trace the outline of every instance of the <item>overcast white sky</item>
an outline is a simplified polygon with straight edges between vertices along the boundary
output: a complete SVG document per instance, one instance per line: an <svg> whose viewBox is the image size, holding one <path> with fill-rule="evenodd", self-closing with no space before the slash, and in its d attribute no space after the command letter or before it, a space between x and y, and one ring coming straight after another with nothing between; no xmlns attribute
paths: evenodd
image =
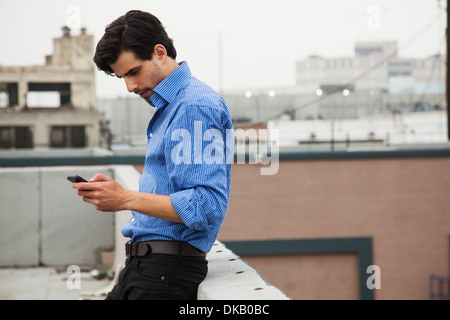
<svg viewBox="0 0 450 320"><path fill-rule="evenodd" d="M398 40L401 56L423 58L438 52L445 53L444 37L446 25L446 1L442 0L264 0L194 0L190 1L160 0L125 1L85 0L18 0L12 1L0 0L0 65L44 65L45 56L52 53L52 39L61 35L61 27L67 25L87 27L87 33L94 34L95 45L100 38L107 24L130 9L138 9L148 11L159 17L176 46L179 61L186 60L195 76L219 90L219 64L218 45L219 33L223 33L223 64L224 68L223 89L246 89L260 87L290 86L295 84L295 61L303 59L312 54L317 54L327 57L353 56L355 41L386 40ZM127 96L124 81L97 72L97 92L99 97Z"/></svg>

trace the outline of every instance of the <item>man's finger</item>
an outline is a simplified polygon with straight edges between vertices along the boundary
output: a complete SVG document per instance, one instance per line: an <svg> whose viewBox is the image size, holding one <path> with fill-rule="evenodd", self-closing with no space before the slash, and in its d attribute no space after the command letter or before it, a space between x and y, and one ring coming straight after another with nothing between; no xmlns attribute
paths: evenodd
<svg viewBox="0 0 450 320"><path fill-rule="evenodd" d="M95 186L90 183L86 182L81 182L79 183L73 183L72 187L79 190L94 190L95 188Z"/></svg>
<svg viewBox="0 0 450 320"><path fill-rule="evenodd" d="M95 182L106 181L110 179L111 178L100 173L98 173L88 181L93 182Z"/></svg>

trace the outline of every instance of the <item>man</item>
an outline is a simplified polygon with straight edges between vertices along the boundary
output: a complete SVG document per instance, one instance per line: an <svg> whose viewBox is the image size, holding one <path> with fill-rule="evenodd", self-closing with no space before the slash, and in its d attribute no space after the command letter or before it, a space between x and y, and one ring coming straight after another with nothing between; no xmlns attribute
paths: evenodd
<svg viewBox="0 0 450 320"><path fill-rule="evenodd" d="M132 218L122 229L122 234L131 239L126 246L127 260L124 268L120 274L118 283L105 299L196 299L198 286L208 273L205 253L210 250L216 238L226 213L230 190L231 161L226 161L233 152L232 124L228 109L221 97L209 87L192 76L187 62L176 63L176 51L161 22L150 13L133 10L113 21L106 29L97 46L94 61L99 69L124 80L129 92L137 94L156 109L147 129L147 151L144 169L139 181L139 191L126 190L111 178L98 173L87 183L76 183L72 184L84 201L94 204L97 210L113 212L123 210L132 210Z"/></svg>

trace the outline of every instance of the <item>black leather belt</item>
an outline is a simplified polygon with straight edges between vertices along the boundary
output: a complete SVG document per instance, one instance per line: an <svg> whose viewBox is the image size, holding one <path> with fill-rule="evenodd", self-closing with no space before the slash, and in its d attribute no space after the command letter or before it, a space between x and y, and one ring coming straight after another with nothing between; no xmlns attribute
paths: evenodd
<svg viewBox="0 0 450 320"><path fill-rule="evenodd" d="M126 257L137 256L144 256L148 254L163 254L185 256L205 257L205 253L186 242L173 241L155 240L150 241L138 242L134 242L128 241L125 246Z"/></svg>

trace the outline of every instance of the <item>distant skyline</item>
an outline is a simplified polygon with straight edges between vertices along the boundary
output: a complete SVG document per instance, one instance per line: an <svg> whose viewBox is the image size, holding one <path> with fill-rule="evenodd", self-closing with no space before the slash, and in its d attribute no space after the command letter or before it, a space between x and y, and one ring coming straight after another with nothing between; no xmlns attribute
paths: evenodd
<svg viewBox="0 0 450 320"><path fill-rule="evenodd" d="M270 88L295 85L295 62L315 54L328 58L354 56L354 42L394 40L398 42L400 57L423 58L438 53L445 54L446 0L300 0L294 1L276 0L194 0L190 1L158 0L125 1L49 0L34 1L28 0L0 1L0 65L44 65L46 56L53 52L53 38L62 36L61 27L69 25L77 35L81 27L87 28L87 33L94 35L94 47L102 35L107 24L130 9L138 9L151 12L160 18L170 36L174 41L178 54L178 61L187 60L194 75L217 90L246 89L261 87ZM130 96L122 80L106 76L101 72L96 72L98 98L124 96ZM223 78L219 76L219 38L222 46Z"/></svg>

